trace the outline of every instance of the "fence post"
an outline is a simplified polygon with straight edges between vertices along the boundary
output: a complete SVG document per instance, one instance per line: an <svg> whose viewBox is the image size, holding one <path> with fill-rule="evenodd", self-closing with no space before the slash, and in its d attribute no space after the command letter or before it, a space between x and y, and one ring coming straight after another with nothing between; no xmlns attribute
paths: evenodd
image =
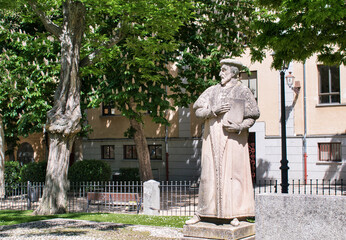
<svg viewBox="0 0 346 240"><path fill-rule="evenodd" d="M144 194L143 201L143 214L150 215L159 215L160 207L160 191L159 187L160 183L154 180L150 180L143 183L143 190Z"/></svg>
<svg viewBox="0 0 346 240"><path fill-rule="evenodd" d="M30 198L31 194L31 184L29 180L27 183L27 210L30 210L31 208L31 196Z"/></svg>

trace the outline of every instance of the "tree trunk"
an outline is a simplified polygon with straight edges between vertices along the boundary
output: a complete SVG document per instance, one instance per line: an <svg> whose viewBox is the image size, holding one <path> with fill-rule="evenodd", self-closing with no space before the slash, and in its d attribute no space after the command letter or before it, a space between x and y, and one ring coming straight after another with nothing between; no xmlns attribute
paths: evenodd
<svg viewBox="0 0 346 240"><path fill-rule="evenodd" d="M76 135L81 129L80 122L81 117L80 100L80 83L79 74L80 48L84 30L86 9L83 3L66 0L63 4L63 26L62 33L60 37L61 45L61 66L60 81L54 96L54 106L47 114L47 123L46 128L49 134L49 150L46 180L41 203L34 213L42 215L64 213L67 209L67 192L69 188L69 183L67 177L69 162L69 158Z"/></svg>
<svg viewBox="0 0 346 240"><path fill-rule="evenodd" d="M134 119L130 119L130 123L131 127L135 129L134 137L134 141L136 145L137 153L139 164L140 179L143 181L147 181L148 180L153 179L152 171L151 167L150 156L147 141L145 137L143 128L142 124L138 122Z"/></svg>
<svg viewBox="0 0 346 240"><path fill-rule="evenodd" d="M5 153L5 140L3 126L2 119L0 116L0 198L3 198L5 194L5 182L4 175Z"/></svg>

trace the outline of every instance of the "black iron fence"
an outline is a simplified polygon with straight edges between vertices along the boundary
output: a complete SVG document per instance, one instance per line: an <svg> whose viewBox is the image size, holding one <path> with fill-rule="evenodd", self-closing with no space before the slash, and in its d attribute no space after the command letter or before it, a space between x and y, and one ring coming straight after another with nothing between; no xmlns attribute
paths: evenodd
<svg viewBox="0 0 346 240"><path fill-rule="evenodd" d="M322 195L341 195L346 196L346 188L343 179L339 180L326 180L322 179L322 180L318 179L300 180L301 179L295 180L294 179L289 181L288 194L299 194ZM279 180L259 180L256 184L254 188L255 194L262 193L281 193L281 188Z"/></svg>
<svg viewBox="0 0 346 240"><path fill-rule="evenodd" d="M84 182L80 183L71 183L68 193L68 212L112 212L116 213L123 212L136 214L142 212L143 202L143 186L142 182ZM197 209L198 201L198 183L187 181L160 182L160 204L159 215L192 216ZM15 210L21 210L36 209L42 196L44 183L32 183L28 182L9 186L5 185L5 195L0 197L0 210L10 209ZM300 180L291 180L289 184L289 194L336 195L341 195L346 196L346 189L342 180L310 180L306 181ZM254 187L254 194L267 193L281 193L280 181L276 180L259 180Z"/></svg>

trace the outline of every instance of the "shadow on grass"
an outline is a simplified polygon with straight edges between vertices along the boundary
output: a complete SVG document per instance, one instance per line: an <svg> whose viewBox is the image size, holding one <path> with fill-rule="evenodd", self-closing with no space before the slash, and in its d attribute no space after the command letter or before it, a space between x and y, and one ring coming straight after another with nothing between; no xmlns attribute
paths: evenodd
<svg viewBox="0 0 346 240"><path fill-rule="evenodd" d="M11 237L11 233L7 233L5 232L15 229L17 233L19 229L23 229L21 235L27 237L38 237L47 235L60 237L67 236L81 236L86 235L90 230L97 231L111 231L115 232L122 228L124 228L129 225L113 223L101 223L85 221L66 219L58 218L53 219L45 220L37 222L30 222L12 225L8 225L0 226L1 237ZM33 231L26 232L25 229L32 229ZM42 229L44 231L38 231ZM38 230L37 232L34 230Z"/></svg>
<svg viewBox="0 0 346 240"><path fill-rule="evenodd" d="M4 211L0 211L0 228L1 231L5 231L13 229L22 228L38 228L36 229L59 227L70 227L77 226L79 229L84 228L93 228L102 231L114 230L128 226L124 224L112 223L107 223L85 222L78 220L73 220L69 218L79 218L85 216L91 217L98 214L82 213L73 213L60 215L38 216L32 215L32 211L25 211L7 210ZM55 221L48 221L53 219ZM37 221L41 221L38 224ZM17 224L21 224L20 226Z"/></svg>

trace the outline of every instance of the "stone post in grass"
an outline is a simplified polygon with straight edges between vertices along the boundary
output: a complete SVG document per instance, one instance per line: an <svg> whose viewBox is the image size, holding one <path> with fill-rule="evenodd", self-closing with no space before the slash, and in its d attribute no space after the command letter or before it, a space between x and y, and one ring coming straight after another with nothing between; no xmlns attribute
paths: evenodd
<svg viewBox="0 0 346 240"><path fill-rule="evenodd" d="M143 189L144 194L143 199L143 214L148 215L159 215L160 207L160 191L159 187L160 183L154 180L150 180L143 183Z"/></svg>

